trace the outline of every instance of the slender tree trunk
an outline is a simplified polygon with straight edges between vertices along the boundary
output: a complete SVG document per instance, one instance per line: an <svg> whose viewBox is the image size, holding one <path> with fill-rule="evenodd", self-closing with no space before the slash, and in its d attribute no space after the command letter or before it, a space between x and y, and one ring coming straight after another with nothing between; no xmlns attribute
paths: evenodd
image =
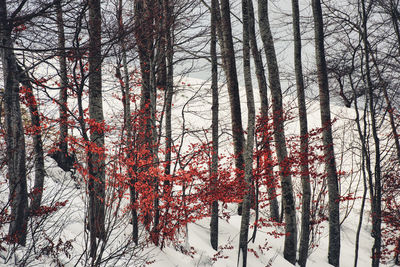
<svg viewBox="0 0 400 267"><path fill-rule="evenodd" d="M156 166L159 162L158 157L157 133L156 118L157 92L156 81L156 71L157 57L152 56L150 62L150 121L150 127L149 131L150 135L150 139L149 141L151 145L150 149L152 166ZM159 182L158 175L154 174L152 178L152 184L154 197L153 204L153 234L153 242L158 245L158 229L160 211L159 210Z"/></svg>
<svg viewBox="0 0 400 267"><path fill-rule="evenodd" d="M135 35L138 48L140 63L142 83L142 94L140 103L141 119L140 118L141 127L138 139L138 145L141 146L141 150L145 151L143 155L138 155L143 160L148 161L149 165L154 159L154 145L153 141L154 131L153 126L155 122L153 118L154 112L154 94L155 90L154 71L154 16L154 9L153 2L148 0L135 0L135 13L136 17L135 24ZM144 223L146 228L150 230L150 225L153 218L151 218L151 210L144 210ZM155 178L147 177L146 179L151 187L155 190ZM147 175L145 168L142 168L141 175Z"/></svg>
<svg viewBox="0 0 400 267"><path fill-rule="evenodd" d="M9 197L11 208L11 220L9 228L9 236L13 242L25 246L27 233L28 201L25 160L25 147L24 132L19 97L19 86L17 78L17 65L15 56L13 52L13 44L11 36L12 28L12 22L8 21L6 0L0 1L0 33L1 45L0 50L2 62L5 89L4 92L4 109L5 123L6 145L7 167L8 172L7 176L9 183L9 188L10 192Z"/></svg>
<svg viewBox="0 0 400 267"><path fill-rule="evenodd" d="M357 229L356 235L355 248L354 267L357 267L358 262L360 234L361 230L364 211L365 206L365 202L368 189L367 186L367 178L365 168L366 170L366 162L369 164L369 157L367 157L367 152L365 139L366 133L366 125L364 122L364 132L361 128L360 117L358 107L358 103L356 95L356 91L353 85L351 74L349 76L350 80L350 84L353 90L355 96L354 99L354 109L356 113L356 119L355 119L357 127L358 134L362 145L362 149L361 168L364 188L362 200L358 226ZM364 118L366 117L367 103L365 103L364 114ZM367 170L371 170L368 164L368 166Z"/></svg>
<svg viewBox="0 0 400 267"><path fill-rule="evenodd" d="M340 227L339 204L338 179L336 169L332 132L330 110L329 87L328 82L324 43L323 20L320 0L313 0L312 4L314 20L315 36L315 43L317 70L320 99L321 122L323 129L323 136L324 154L327 174L329 201L329 241L328 262L332 265L339 266L340 254Z"/></svg>
<svg viewBox="0 0 400 267"><path fill-rule="evenodd" d="M367 90L371 127L375 147L374 186L373 190L374 192L372 201L374 207L372 217L372 235L374 239L374 243L372 249L372 267L378 267L380 263L381 253L381 194L382 190L381 185L381 177L380 154L380 142L376 122L375 97L371 77L369 61L370 61L370 53L368 45L368 34L367 27L368 17L366 9L365 0L361 0L362 14L362 36L364 48L366 80L367 82Z"/></svg>
<svg viewBox="0 0 400 267"><path fill-rule="evenodd" d="M212 150L211 175L212 179L211 192L215 192L217 190L218 176L218 163L219 129L218 125L219 121L219 105L218 82L218 70L217 53L216 48L217 42L216 29L217 25L216 16L216 11L217 1L213 0L211 2L211 40L210 47L212 74L212 82L211 86L212 94ZM210 238L212 248L217 251L218 247L218 201L214 200L211 204Z"/></svg>
<svg viewBox="0 0 400 267"><path fill-rule="evenodd" d="M19 76L18 78L21 84L25 87L26 91L26 99L30 113L32 125L34 129L33 140L34 153L35 157L34 165L35 173L34 186L32 196L30 211L33 215L39 209L41 204L43 192L43 188L45 175L44 160L44 156L42 138L42 132L40 116L36 99L33 93L33 89L32 85L28 76L24 71L22 67L17 64L17 67Z"/></svg>
<svg viewBox="0 0 400 267"><path fill-rule="evenodd" d="M362 153L362 172L364 188L359 218L359 223L357 227L356 237L355 246L355 252L354 263L354 267L358 267L357 266L359 251L359 243L361 230L363 217L365 205L366 196L367 192L367 188L366 175L364 167L365 163L365 156L363 151Z"/></svg>
<svg viewBox="0 0 400 267"><path fill-rule="evenodd" d="M92 126L90 137L91 143L95 145L98 149L97 151L92 151L88 157L89 163L89 183L88 187L89 193L89 210L90 248L90 256L96 258L97 243L96 238L105 239L105 202L105 162L104 139L104 129L101 127ZM102 101L102 70L101 65L102 61L101 50L101 4L100 0L89 0L89 113L90 119L97 124L101 125L104 121Z"/></svg>
<svg viewBox="0 0 400 267"><path fill-rule="evenodd" d="M258 83L259 92L261 100L261 116L265 122L268 122L268 113L269 105L268 100L267 85L265 73L261 53L259 52L257 42L255 30L255 22L254 15L253 0L248 0L249 24L250 45L254 61L255 67L255 71ZM279 207L277 197L275 182L273 181L274 177L272 174L273 172L272 168L266 168L266 174L270 177L267 190L270 201L270 218L275 221L279 221ZM263 133L262 143L261 144L264 148L267 153L268 157L267 161L270 162L272 161L272 157L270 141L267 133Z"/></svg>
<svg viewBox="0 0 400 267"><path fill-rule="evenodd" d="M261 36L266 54L269 77L269 82L271 91L272 99L274 130L274 134L276 145L276 151L279 164L282 189L283 207L285 218L285 233L284 258L294 265L296 261L297 241L297 229L295 209L295 202L293 192L292 181L290 171L290 167L287 161L287 154L283 116L282 95L279 74L279 70L277 62L273 39L270 27L268 15L268 0L258 0L259 10L259 24Z"/></svg>
<svg viewBox="0 0 400 267"><path fill-rule="evenodd" d="M165 172L166 176L171 174L172 148L172 102L174 93L173 70L174 72L173 62L174 54L173 56L174 32L174 28L175 24L174 19L174 12L172 4L170 0L163 0L164 8L164 12L166 13L167 23L165 35L166 41L166 83L165 87L166 93L166 115L165 119L166 137L165 136L166 150L167 150L165 158L166 162ZM163 190L164 194L171 195L171 191L173 184L168 179L164 183L164 188ZM164 245L165 237L163 237L161 247L161 249ZM167 203L166 212L170 209L169 203ZM167 217L164 217L164 226L166 223Z"/></svg>
<svg viewBox="0 0 400 267"><path fill-rule="evenodd" d="M125 36L121 36L121 40L120 42L122 51L122 55L123 77L121 75L118 68L118 78L123 81L121 88L122 93L123 97L122 99L124 107L124 126L126 130L126 146L127 160L133 164L135 155L133 154L134 146L134 137L132 127L132 123L130 89L130 84L125 40L126 42ZM136 210L137 195L135 186L136 178L134 178L135 166L133 166L128 170L130 197L131 211L132 219L131 217L132 229L132 239L137 246L138 244L138 233L139 231L137 209ZM119 0L117 19L119 26L119 32L123 35L125 30L124 25L122 14L122 0Z"/></svg>
<svg viewBox="0 0 400 267"><path fill-rule="evenodd" d="M236 160L235 164L237 171L239 183L242 183L244 170L244 155L243 157L244 141L243 130L241 114L240 99L235 56L233 44L231 23L230 16L230 7L229 0L221 0L221 6L220 10L221 14L221 22L222 42L223 44L221 48L225 74L227 81L231 112L232 132L234 147L234 152Z"/></svg>
<svg viewBox="0 0 400 267"><path fill-rule="evenodd" d="M124 95L124 117L126 127L128 156L132 161L135 156L132 152L134 149L133 135L132 126L132 121L130 101L130 95L129 72L128 71L126 49L124 43L122 46L122 57L124 73L124 89L123 87ZM136 180L133 173L129 173L130 183L130 197L132 212L132 218L131 220L133 229L132 234L132 238L136 245L138 244L138 234L139 230L137 208L136 210L137 195L135 185Z"/></svg>
<svg viewBox="0 0 400 267"><path fill-rule="evenodd" d="M67 105L68 93L67 95L68 89L67 66L66 58L65 45L64 20L63 22L63 11L61 6L61 2L57 2L56 7L57 11L58 47L60 50L59 60L60 72L60 92L59 96L60 130L59 142L60 154L61 155L60 159L62 164L66 167L70 167L71 164L67 162L68 156L68 144L67 140L68 132L68 122L67 124L68 116L68 110Z"/></svg>
<svg viewBox="0 0 400 267"><path fill-rule="evenodd" d="M302 192L301 230L300 235L299 258L298 262L300 266L305 267L307 262L309 244L310 226L310 210L311 192L309 171L308 158L308 137L307 114L305 98L305 92L302 65L302 55L301 51L302 47L300 29L300 19L299 4L298 0L292 0L292 10L294 42L294 51L295 71L297 92L299 111L300 133L300 151L301 155L300 158L301 170Z"/></svg>
<svg viewBox="0 0 400 267"><path fill-rule="evenodd" d="M155 30L156 38L155 42L156 50L155 57L153 61L152 75L153 79L151 107L152 107L151 117L153 130L152 135L153 143L157 144L158 137L156 127L156 109L157 89L160 88L166 89L167 78L166 55L167 29L169 20L171 19L168 13L168 1L160 0L155 2L156 8L154 12L158 12L159 15L155 18L155 24L157 27ZM155 199L154 200L154 224L152 230L154 234L154 243L158 246L159 240L160 209L159 204L160 200L159 195L159 191L160 183L157 175L155 175L153 179ZM153 163L158 165L158 147L156 145L153 150ZM168 100L166 97L165 102L165 107L167 110ZM161 134L161 128L160 129L160 136Z"/></svg>
<svg viewBox="0 0 400 267"><path fill-rule="evenodd" d="M250 53L249 22L248 0L242 0L243 28L243 58L244 78L246 91L248 114L248 123L246 149L244 153L245 167L244 179L245 181L245 194L243 199L239 246L238 263L242 262L243 267L247 266L248 232L250 217L250 209L253 193L252 194L253 166L253 151L254 143L255 121L255 109L254 98L251 75L251 68L250 63L251 57Z"/></svg>
<svg viewBox="0 0 400 267"><path fill-rule="evenodd" d="M166 156L166 171L165 171L167 175L171 174L172 136L172 100L174 92L173 83L173 39L171 27L173 27L172 18L171 19L172 13L170 0L164 0L164 9L166 13L165 17L169 18L168 23L166 30L165 36L166 40L166 83L165 85L166 95L166 147L167 151ZM169 181L166 181L166 185L169 186L170 185Z"/></svg>

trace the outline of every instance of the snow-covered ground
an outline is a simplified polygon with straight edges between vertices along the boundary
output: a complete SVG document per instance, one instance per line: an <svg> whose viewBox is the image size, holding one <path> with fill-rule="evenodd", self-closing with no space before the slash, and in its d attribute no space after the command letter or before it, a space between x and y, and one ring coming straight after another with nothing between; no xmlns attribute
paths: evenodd
<svg viewBox="0 0 400 267"><path fill-rule="evenodd" d="M81 180L79 174L66 173L57 167L52 158L46 157L47 178L45 182L44 205L52 205L56 202L68 201L65 206L53 213L43 222L32 218L30 232L35 231L40 238L34 240L29 233L27 248L19 248L13 255L13 246L5 246L5 250L0 250L0 267L21 266L85 266L89 263L87 250L88 246L88 234L85 230L86 198L85 186ZM145 265L157 267L223 266L231 267L237 265L240 223L240 218L236 211L236 204L229 204L225 207L220 203L221 217L219 221L219 251L214 251L211 247L209 239L210 233L209 229L210 219L204 218L188 225L177 238L176 242L170 242L162 249L145 242L145 234L142 228L142 241L137 247L130 241L131 227L129 223L129 213L114 214L111 208L106 218L113 229L103 257L110 259L101 266L141 266ZM179 81L181 86L175 95L173 116L174 124L174 133L177 137L182 129L182 121L186 123L185 128L200 132L211 125L209 118L211 114L209 84L195 79L189 80ZM255 242L249 242L248 262L248 267L269 266L293 266L283 259L283 238L279 233L285 232L281 225L258 228ZM352 110L340 107L332 107L332 114L339 119L334 125L337 162L342 170L356 169L357 160L352 159L347 148L352 145L352 137L355 128L351 121L354 115ZM359 221L361 199L342 204L341 247L341 267L354 266L356 232ZM315 235L315 246L311 250L307 266L314 267L330 266L327 262L328 240L328 224L324 221L317 230L321 231ZM373 241L370 233L369 202L367 201L360 237L358 267L371 266L371 249ZM221 101L221 132L221 143L225 154L231 151L229 129L230 119L226 95ZM347 175L341 185L342 192L351 192L360 197L362 186L359 182L358 173ZM107 119L115 118L122 109L118 101L108 98L106 106ZM309 116L310 128L319 126L319 111L317 102L312 102L309 108ZM298 131L297 121L287 124L287 134L294 134ZM2 201L6 201L8 192L6 184L1 184L0 192ZM196 134L188 135L184 142L183 147L196 139ZM0 230L2 235L6 234L8 226L3 226ZM246 107L242 105L244 124L246 119ZM255 215L253 210L250 222L254 222ZM300 181L294 181L295 187ZM254 231L251 227L249 235ZM230 215L228 220L226 214ZM298 220L300 226L299 213Z"/></svg>
<svg viewBox="0 0 400 267"><path fill-rule="evenodd" d="M237 214L235 204L229 204L223 212L231 214L229 220L221 218L219 222L219 251L214 251L211 247L209 239L210 233L209 228L210 218L205 218L188 225L186 236L182 233L179 242L171 243L161 250L153 245L149 245L139 248L135 252L139 260L132 258L129 264L125 265L126 259L121 259L119 263L103 266L140 266L147 261L150 266L158 267L223 266L229 267L236 266L239 240L240 218ZM55 244L60 237L63 241L72 240L71 258L67 258L61 251L58 255L65 267L80 266L86 266L78 263L85 248L87 235L84 230L84 221L85 207L84 190L78 187L76 182L72 180L70 174L66 174L56 166L54 161L48 159L47 163L52 165L47 170L48 176L45 199L69 200L68 204L57 212L47 220L39 231L46 232ZM275 237L273 232L284 233L282 226L272 226L258 229L255 243L249 241L249 249L253 249L255 253L249 251L248 258L248 266L252 267L273 266L285 267L293 266L283 258L283 237ZM356 201L351 212L341 226L341 267L354 266L354 253L356 233L359 217L360 201ZM12 247L6 247L8 251L2 251L0 266L16 266L16 257L19 261L30 252L27 266L58 266L49 256L44 256L39 259L34 258L39 254L41 246L45 246L45 240L40 240L41 244L36 244L37 250L29 252L25 249L19 249L14 257L9 258ZM320 228L322 232L318 238L317 246L311 250L307 266L314 267L330 266L327 262L328 240L328 226L325 221ZM360 239L358 266L370 266L370 253L373 241L370 235L371 228L368 219L368 214L365 214ZM116 229L114 234L120 238L128 236L131 228L126 219L121 229ZM27 248L32 249L34 240L29 240ZM252 221L254 221L254 211L252 211ZM62 228L62 232L57 232L58 228ZM53 231L47 232L47 227ZM250 229L250 236L254 230ZM7 257L8 262L4 263Z"/></svg>

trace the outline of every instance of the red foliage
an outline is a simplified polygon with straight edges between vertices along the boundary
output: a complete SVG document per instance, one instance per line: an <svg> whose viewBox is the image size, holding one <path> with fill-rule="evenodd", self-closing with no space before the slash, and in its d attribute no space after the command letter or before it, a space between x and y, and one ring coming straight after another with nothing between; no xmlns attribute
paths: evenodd
<svg viewBox="0 0 400 267"><path fill-rule="evenodd" d="M65 206L68 202L68 200L64 200L66 201L56 202L51 206L48 206L44 205L40 206L37 210L32 211L32 216L43 216L48 215L60 209L60 208Z"/></svg>

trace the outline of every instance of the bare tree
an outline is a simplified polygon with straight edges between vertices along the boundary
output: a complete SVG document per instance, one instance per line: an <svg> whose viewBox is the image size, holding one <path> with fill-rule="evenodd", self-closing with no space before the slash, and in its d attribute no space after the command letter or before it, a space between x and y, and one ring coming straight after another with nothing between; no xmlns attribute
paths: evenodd
<svg viewBox="0 0 400 267"><path fill-rule="evenodd" d="M34 156L34 163L35 173L34 186L32 194L32 199L30 208L30 212L33 214L38 211L41 205L45 175L44 159L44 155L42 137L42 128L40 115L38 105L36 98L33 93L33 87L30 79L28 75L21 66L17 63L18 74L18 78L19 82L23 85L26 91L25 96L25 100L27 104L30 113L32 125L34 129L33 136Z"/></svg>
<svg viewBox="0 0 400 267"><path fill-rule="evenodd" d="M253 178L253 154L255 130L255 107L254 98L251 75L251 67L250 63L251 57L250 53L249 12L249 4L247 0L242 0L243 33L243 69L246 93L247 100L248 116L247 138L246 147L244 152L245 168L244 178L245 182L245 194L243 198L242 213L240 232L239 247L238 261L241 261L243 267L247 266L247 256L248 232L250 217L250 208L253 196L254 196L252 188Z"/></svg>
<svg viewBox="0 0 400 267"><path fill-rule="evenodd" d="M58 46L60 53L59 57L60 77L60 87L59 100L60 124L60 128L59 145L60 151L59 155L61 165L66 169L70 168L71 163L68 163L68 144L67 140L68 132L68 109L67 104L68 96L68 92L67 61L65 47L65 39L64 26L63 11L62 7L61 2L56 4L57 20L56 18L57 26Z"/></svg>
<svg viewBox="0 0 400 267"><path fill-rule="evenodd" d="M380 141L378 135L376 120L376 111L374 90L371 77L370 58L370 52L368 44L368 10L370 10L370 4L368 7L365 0L361 0L362 37L364 48L363 46L365 61L365 71L367 87L367 99L369 107L372 133L374 141L375 150L374 183L370 185L373 191L372 206L372 235L374 238L374 243L372 249L372 267L378 267L380 263L381 253L381 238L382 234L381 229L382 217L382 211L381 202L382 198L381 175L381 160Z"/></svg>
<svg viewBox="0 0 400 267"><path fill-rule="evenodd" d="M340 252L340 228L339 205L338 179L337 175L335 158L332 134L330 105L329 88L325 55L323 22L322 11L320 0L313 0L312 3L314 22L315 40L315 48L320 101L321 123L323 129L323 137L324 153L327 175L329 202L329 244L328 259L329 263L335 266L339 266Z"/></svg>
<svg viewBox="0 0 400 267"><path fill-rule="evenodd" d="M90 151L88 156L89 178L88 184L89 198L89 219L90 241L90 255L94 260L96 257L96 252L98 244L96 238L104 239L105 233L105 225L104 221L105 213L105 167L104 134L104 129L98 126L104 122L102 100L102 75L101 36L101 25L102 21L101 12L101 5L100 0L89 0L89 55L88 59L89 63L89 114L90 118L96 124L91 127L90 141L98 148L94 151Z"/></svg>
<svg viewBox="0 0 400 267"><path fill-rule="evenodd" d="M13 49L13 41L11 35L14 26L14 22L8 15L7 5L6 1L0 1L0 31L1 45L0 50L1 54L5 86L4 97L4 109L6 134L7 160L9 188L10 192L9 197L11 205L11 216L12 220L9 229L9 235L12 241L24 246L26 244L27 228L28 204L25 158L25 144L24 133L21 110L19 99L19 89L17 61Z"/></svg>
<svg viewBox="0 0 400 267"><path fill-rule="evenodd" d="M211 40L210 45L212 82L211 86L212 94L212 126L211 124L212 132L212 155L211 172L212 180L211 191L216 190L216 186L218 182L218 158L219 126L218 128L219 120L219 104L218 81L218 66L216 44L217 46L217 38L216 34L217 20L216 16L217 8L218 3L217 0L211 0ZM214 200L211 204L210 238L213 249L216 250L218 249L218 201Z"/></svg>
<svg viewBox="0 0 400 267"><path fill-rule="evenodd" d="M290 173L290 167L287 161L287 152L284 127L283 111L282 94L279 73L279 68L277 62L273 39L270 27L268 15L268 0L258 0L259 20L259 24L261 36L266 54L270 88L272 97L273 116L274 136L276 144L276 151L279 164L282 189L283 206L285 218L285 234L284 258L294 265L296 261L297 241L297 229L295 203L293 192L292 181Z"/></svg>
<svg viewBox="0 0 400 267"><path fill-rule="evenodd" d="M255 67L255 71L258 83L259 93L261 101L261 116L263 121L267 122L269 117L268 113L269 107L267 83L265 73L264 67L261 54L258 48L256 36L255 26L254 9L252 0L248 0L249 23L250 45L254 61ZM272 168L268 168L265 170L268 176L269 174L268 192L268 196L270 200L270 218L278 222L279 218L279 207L277 197L276 189L275 185L273 181ZM272 153L269 153L271 150L270 138L268 137L266 133L262 133L263 135L261 146L264 147L267 152L268 158L269 163L272 159ZM253 237L254 239L254 234L257 232L254 232Z"/></svg>
<svg viewBox="0 0 400 267"><path fill-rule="evenodd" d="M295 73L299 111L300 131L301 174L302 188L302 200L301 223L301 227L299 251L299 257L298 261L301 267L305 267L307 262L309 244L310 226L310 210L311 192L308 159L308 137L307 114L305 99L305 90L302 66L302 50L300 27L300 19L299 4L298 0L292 0L292 13L293 25Z"/></svg>
<svg viewBox="0 0 400 267"><path fill-rule="evenodd" d="M242 175L244 171L244 158L243 154L244 146L244 139L241 113L241 109L237 73L235 55L233 44L230 14L230 4L228 0L221 0L220 15L220 31L222 32L221 49L223 65L227 82L231 112L232 130L233 141L234 143L235 164L239 174L239 181L242 181Z"/></svg>

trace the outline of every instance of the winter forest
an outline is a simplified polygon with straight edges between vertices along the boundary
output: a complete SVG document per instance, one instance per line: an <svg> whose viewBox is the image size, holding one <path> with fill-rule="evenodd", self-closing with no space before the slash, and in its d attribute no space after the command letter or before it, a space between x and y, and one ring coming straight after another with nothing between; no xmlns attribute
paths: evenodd
<svg viewBox="0 0 400 267"><path fill-rule="evenodd" d="M400 145L399 136L400 0L326 0L292 1L260 0L0 0L0 197L0 266L153 266L157 267L218 266L240 267L275 266L360 266L400 266Z"/></svg>

